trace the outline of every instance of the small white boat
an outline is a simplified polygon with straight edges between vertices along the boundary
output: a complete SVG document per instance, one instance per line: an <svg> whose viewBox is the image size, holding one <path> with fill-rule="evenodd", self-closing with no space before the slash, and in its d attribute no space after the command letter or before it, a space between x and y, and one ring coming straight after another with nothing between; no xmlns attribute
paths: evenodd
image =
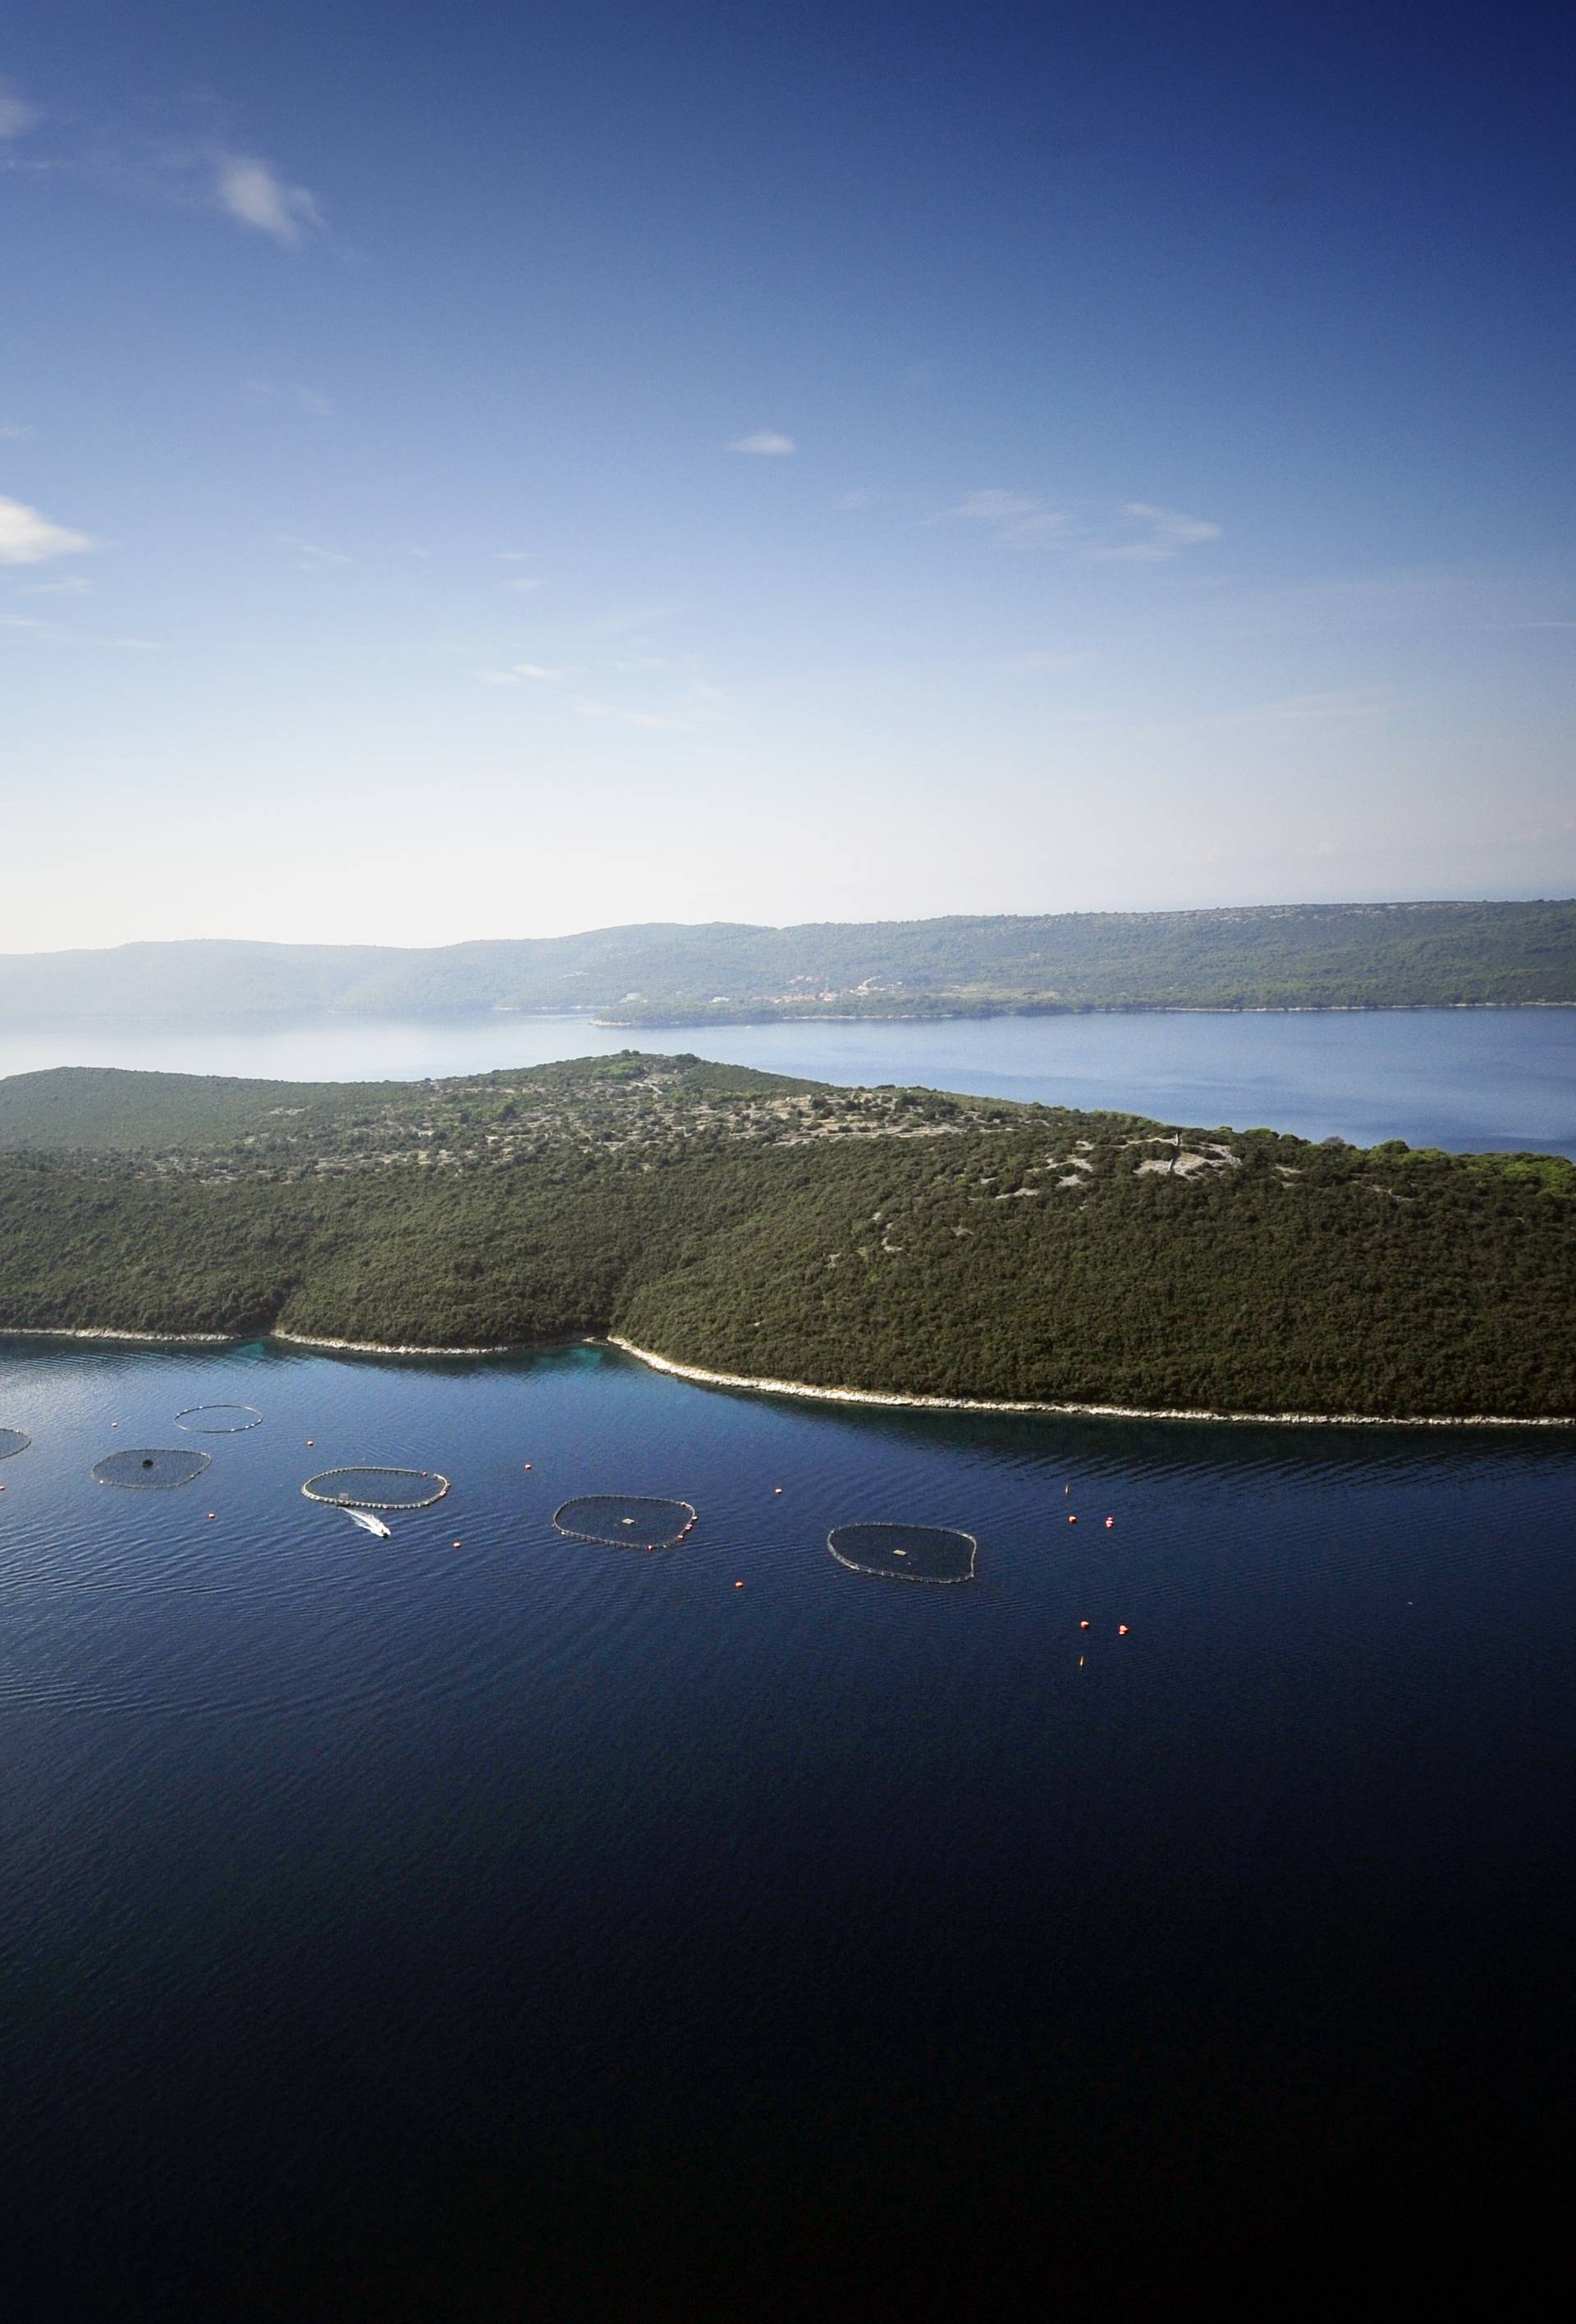
<svg viewBox="0 0 1576 2324"><path fill-rule="evenodd" d="M350 1521L363 1530L380 1539L392 1539L392 1530L380 1517L368 1511L348 1508L344 1512Z"/></svg>

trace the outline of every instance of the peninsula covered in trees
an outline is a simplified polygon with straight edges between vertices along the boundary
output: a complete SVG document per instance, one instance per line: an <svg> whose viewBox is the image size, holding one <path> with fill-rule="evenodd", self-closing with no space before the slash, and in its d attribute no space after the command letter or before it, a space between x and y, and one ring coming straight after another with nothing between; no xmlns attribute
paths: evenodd
<svg viewBox="0 0 1576 2324"><path fill-rule="evenodd" d="M897 1088L848 1090L678 1056L616 1056L422 1084L287 1084L74 1068L0 1082L0 1330L284 1333L384 1345L475 1350L608 1332L673 1360L736 1374L890 1394L1329 1415L1576 1417L1576 1166L1560 1157L1315 1145L1265 1129L1201 1128Z"/></svg>
<svg viewBox="0 0 1576 2324"><path fill-rule="evenodd" d="M1286 906L1157 913L1088 913L768 927L726 924L612 927L565 937L468 942L434 949L206 941L128 945L110 950L0 956L0 1011L15 1019L195 1018L319 1014L419 1015L490 1010L579 1014L627 1027L827 1018L911 1018L1117 1010L1374 1009L1500 1005L1576 1005L1576 901Z"/></svg>

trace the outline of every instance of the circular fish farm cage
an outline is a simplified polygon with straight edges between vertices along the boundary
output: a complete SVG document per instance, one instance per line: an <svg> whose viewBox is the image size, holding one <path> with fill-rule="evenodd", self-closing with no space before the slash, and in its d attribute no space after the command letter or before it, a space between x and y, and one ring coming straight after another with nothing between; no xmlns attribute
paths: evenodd
<svg viewBox="0 0 1576 2324"><path fill-rule="evenodd" d="M173 1489L194 1480L211 1465L211 1455L190 1447L168 1449L136 1448L115 1452L94 1464L91 1474L99 1484L134 1489Z"/></svg>
<svg viewBox="0 0 1576 2324"><path fill-rule="evenodd" d="M9 1427L0 1427L0 1460L10 1458L27 1449L32 1440L25 1432Z"/></svg>
<svg viewBox="0 0 1576 2324"><path fill-rule="evenodd" d="M235 1403L217 1403L187 1408L175 1416L175 1425L187 1433L222 1434L244 1433L263 1425L264 1414L249 1405Z"/></svg>
<svg viewBox="0 0 1576 2324"><path fill-rule="evenodd" d="M392 1466L349 1466L329 1469L309 1479L301 1489L307 1499L339 1508L399 1511L422 1508L440 1500L450 1489L450 1480L439 1472Z"/></svg>
<svg viewBox="0 0 1576 2324"><path fill-rule="evenodd" d="M605 1546L647 1551L672 1548L683 1540L697 1521L698 1513L689 1502L675 1499L620 1495L593 1495L566 1501L554 1513L552 1522L559 1532L566 1537Z"/></svg>
<svg viewBox="0 0 1576 2324"><path fill-rule="evenodd" d="M853 1572L907 1582L948 1584L973 1579L978 1544L974 1536L955 1528L878 1522L855 1524L834 1528L827 1539L831 1555Z"/></svg>

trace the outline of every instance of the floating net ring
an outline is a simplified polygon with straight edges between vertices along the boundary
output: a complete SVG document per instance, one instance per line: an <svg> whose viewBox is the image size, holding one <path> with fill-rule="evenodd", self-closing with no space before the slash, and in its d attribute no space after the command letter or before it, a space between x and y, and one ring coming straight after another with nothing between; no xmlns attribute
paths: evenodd
<svg viewBox="0 0 1576 2324"><path fill-rule="evenodd" d="M190 1447L169 1449L139 1448L118 1451L94 1463L91 1474L99 1484L134 1489L172 1489L194 1480L211 1465L211 1455Z"/></svg>
<svg viewBox="0 0 1576 2324"><path fill-rule="evenodd" d="M974 1536L955 1528L888 1523L861 1523L837 1527L828 1536L828 1548L836 1559L852 1571L904 1581L945 1584L973 1579L978 1544Z"/></svg>
<svg viewBox="0 0 1576 2324"><path fill-rule="evenodd" d="M9 1458L27 1449L32 1440L25 1432L9 1427L0 1427L0 1460Z"/></svg>
<svg viewBox="0 0 1576 2324"><path fill-rule="evenodd" d="M439 1501L449 1491L450 1480L440 1472L391 1466L348 1466L326 1470L307 1480L301 1490L312 1500L338 1507L394 1511L422 1508Z"/></svg>
<svg viewBox="0 0 1576 2324"><path fill-rule="evenodd" d="M238 1403L216 1403L186 1408L175 1416L175 1425L188 1433L223 1434L244 1433L263 1424L264 1415L255 1407Z"/></svg>
<svg viewBox="0 0 1576 2324"><path fill-rule="evenodd" d="M566 1501L554 1512L552 1523L563 1536L607 1546L649 1551L673 1547L684 1538L697 1521L698 1512L689 1502L672 1499L623 1495L593 1495Z"/></svg>

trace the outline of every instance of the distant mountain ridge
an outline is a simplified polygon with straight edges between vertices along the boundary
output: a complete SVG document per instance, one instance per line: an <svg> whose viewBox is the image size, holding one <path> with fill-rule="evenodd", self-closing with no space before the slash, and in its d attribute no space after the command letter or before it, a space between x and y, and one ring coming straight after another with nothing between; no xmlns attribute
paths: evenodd
<svg viewBox="0 0 1576 2324"><path fill-rule="evenodd" d="M594 1016L628 1026L795 1018L985 1015L1014 1010L1397 1007L1576 1004L1576 899L1272 906L1181 912L981 917L771 927L726 923L620 927L561 937L475 940L441 947L293 945L210 938L0 957L0 1011L12 1019L125 1019L341 1013L375 1017L500 1009Z"/></svg>

